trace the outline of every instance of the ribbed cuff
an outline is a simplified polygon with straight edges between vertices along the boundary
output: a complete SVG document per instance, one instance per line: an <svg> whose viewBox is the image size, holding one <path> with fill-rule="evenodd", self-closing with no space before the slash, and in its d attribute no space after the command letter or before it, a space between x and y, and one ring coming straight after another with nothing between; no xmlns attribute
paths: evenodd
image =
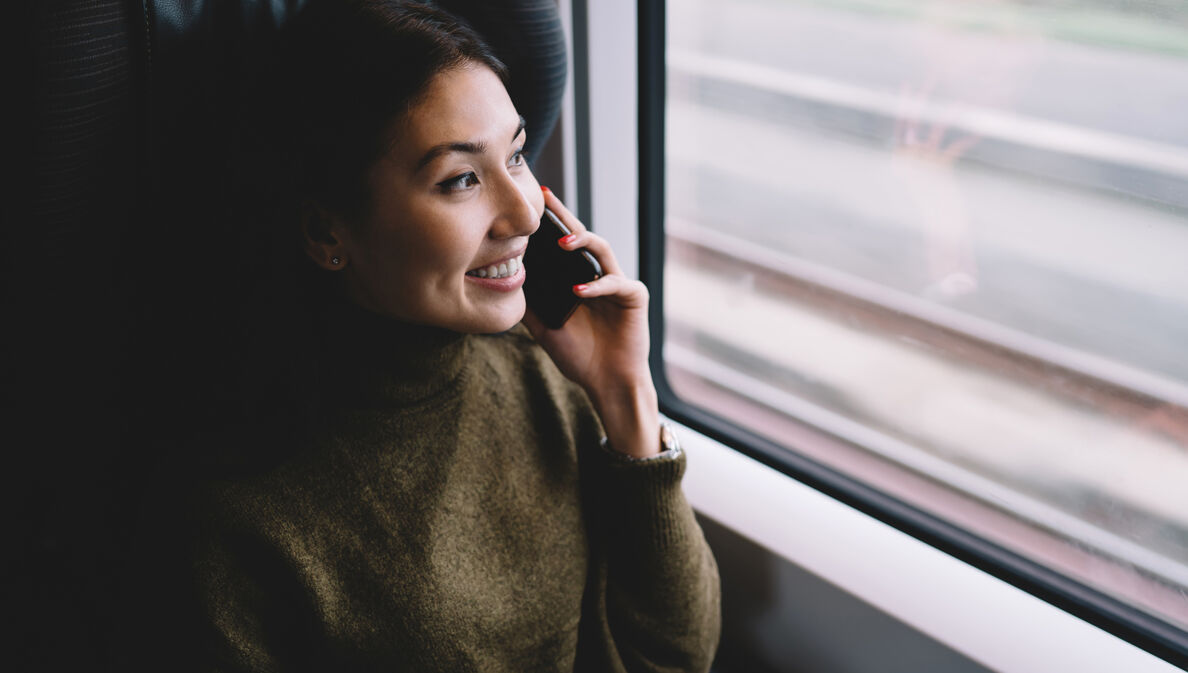
<svg viewBox="0 0 1188 673"><path fill-rule="evenodd" d="M687 467L685 453L679 450L665 451L659 455L641 459L636 459L606 450L598 452L604 474L602 498L607 510L610 536L628 535L636 539L637 543L648 544L663 549L677 543L687 535L688 520L692 518L679 484Z"/></svg>

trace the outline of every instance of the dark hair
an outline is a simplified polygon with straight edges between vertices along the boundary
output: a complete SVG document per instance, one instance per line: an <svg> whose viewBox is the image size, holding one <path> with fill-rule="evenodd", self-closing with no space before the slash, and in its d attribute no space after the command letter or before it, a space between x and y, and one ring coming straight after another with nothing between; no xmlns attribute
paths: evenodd
<svg viewBox="0 0 1188 673"><path fill-rule="evenodd" d="M322 311L339 300L337 282L341 275L322 272L301 252L299 222L303 205L309 201L352 222L366 214L370 207L367 174L374 163L388 150L399 121L414 107L435 75L468 64L485 65L507 82L507 69L477 34L454 15L424 4L399 0L312 0L280 30L267 53L259 56L258 74L247 87L249 100L238 123L239 153L235 162L235 202L243 228L234 231L243 258L234 284L239 313L237 341L224 359L234 363L239 385L227 397L248 418L263 418L293 405L316 404L322 374L311 368L311 354L321 351Z"/></svg>
<svg viewBox="0 0 1188 673"><path fill-rule="evenodd" d="M313 0L285 29L278 55L282 76L276 78L285 91L274 100L283 101L275 128L283 129L278 145L282 172L288 173L288 200L310 199L332 212L352 218L365 213L370 201L365 174L389 147L391 125L413 108L436 74L471 63L488 67L507 83L507 70L481 38L458 18L442 10L424 4L397 0Z"/></svg>

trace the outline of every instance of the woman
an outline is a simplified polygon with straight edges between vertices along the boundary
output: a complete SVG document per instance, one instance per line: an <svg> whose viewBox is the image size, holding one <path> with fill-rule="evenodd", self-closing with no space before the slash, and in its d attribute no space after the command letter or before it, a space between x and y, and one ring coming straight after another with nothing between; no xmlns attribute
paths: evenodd
<svg viewBox="0 0 1188 673"><path fill-rule="evenodd" d="M251 468L218 470L198 491L192 549L196 607L181 631L202 670L625 671L708 670L718 636L718 577L712 557L679 487L685 456L662 441L655 392L648 370L647 289L624 276L607 242L587 230L532 174L521 155L527 131L506 91L503 67L473 33L439 10L391 0L316 3L293 26L283 61L296 64L286 164L294 169L302 249L321 274L316 324L321 339L309 356L303 412L223 443L224 455L268 455ZM526 308L521 286L532 262L519 263L546 206L575 232L557 245L591 250L607 275L573 291L586 302L561 330L546 329Z"/></svg>

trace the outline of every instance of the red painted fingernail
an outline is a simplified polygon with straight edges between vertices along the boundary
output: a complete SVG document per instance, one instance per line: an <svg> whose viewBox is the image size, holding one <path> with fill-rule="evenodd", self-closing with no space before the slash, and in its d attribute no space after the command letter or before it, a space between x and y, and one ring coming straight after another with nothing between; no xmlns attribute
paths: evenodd
<svg viewBox="0 0 1188 673"><path fill-rule="evenodd" d="M541 188L542 192L547 193L551 193L551 191L547 186L541 185Z"/></svg>
<svg viewBox="0 0 1188 673"><path fill-rule="evenodd" d="M578 284L573 286L573 290L576 292L584 292L588 288L588 284Z"/></svg>
<svg viewBox="0 0 1188 673"><path fill-rule="evenodd" d="M570 234L558 239L559 245L567 245L571 243L576 240L577 236L574 234Z"/></svg>

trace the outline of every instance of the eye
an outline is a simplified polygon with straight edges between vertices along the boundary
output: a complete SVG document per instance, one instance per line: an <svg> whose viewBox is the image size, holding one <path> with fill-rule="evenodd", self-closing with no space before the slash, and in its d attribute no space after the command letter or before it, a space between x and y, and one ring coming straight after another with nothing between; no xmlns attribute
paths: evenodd
<svg viewBox="0 0 1188 673"><path fill-rule="evenodd" d="M468 172L438 183L438 188L447 193L452 193L462 191L478 185L479 181L475 172Z"/></svg>
<svg viewBox="0 0 1188 673"><path fill-rule="evenodd" d="M515 167L522 166L525 164L525 160L523 156L523 147L516 149L509 159L508 165Z"/></svg>

